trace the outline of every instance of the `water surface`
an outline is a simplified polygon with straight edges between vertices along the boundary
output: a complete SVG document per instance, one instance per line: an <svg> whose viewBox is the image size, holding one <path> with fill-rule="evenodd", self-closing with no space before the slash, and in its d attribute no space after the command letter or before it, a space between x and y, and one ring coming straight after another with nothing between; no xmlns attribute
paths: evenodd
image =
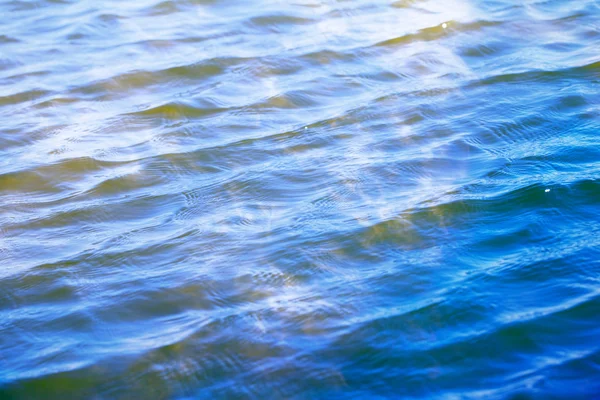
<svg viewBox="0 0 600 400"><path fill-rule="evenodd" d="M434 398L586 399L600 395L600 2L593 0L350 0L168 0L164 1L0 0L0 399Z"/></svg>

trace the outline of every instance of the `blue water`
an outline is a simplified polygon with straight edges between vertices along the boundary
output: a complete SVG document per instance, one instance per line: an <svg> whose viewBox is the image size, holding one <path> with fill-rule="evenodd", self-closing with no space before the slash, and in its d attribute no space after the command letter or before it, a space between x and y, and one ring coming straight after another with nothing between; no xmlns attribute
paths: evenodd
<svg viewBox="0 0 600 400"><path fill-rule="evenodd" d="M0 0L0 399L354 399L358 398L505 399L592 399L600 396L600 1L534 0L350 0L168 0L164 1Z"/></svg>

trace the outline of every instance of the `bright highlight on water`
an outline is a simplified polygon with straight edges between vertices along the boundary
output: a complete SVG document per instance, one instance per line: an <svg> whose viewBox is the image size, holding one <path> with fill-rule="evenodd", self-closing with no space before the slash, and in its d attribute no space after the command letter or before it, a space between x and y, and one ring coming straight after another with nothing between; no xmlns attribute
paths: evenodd
<svg viewBox="0 0 600 400"><path fill-rule="evenodd" d="M0 399L594 399L600 396L600 3L595 0L352 0L231 0L101 1L79 0L0 0Z"/></svg>

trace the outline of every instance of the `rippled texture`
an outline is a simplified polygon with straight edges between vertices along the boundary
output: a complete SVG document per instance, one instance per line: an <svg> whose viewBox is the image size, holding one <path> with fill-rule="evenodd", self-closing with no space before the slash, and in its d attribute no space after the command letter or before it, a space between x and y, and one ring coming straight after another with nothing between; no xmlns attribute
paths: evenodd
<svg viewBox="0 0 600 400"><path fill-rule="evenodd" d="M1 399L334 398L592 398L600 394L600 2L593 0L398 0L293 0L170 0L102 1L80 0L0 0L0 395Z"/></svg>

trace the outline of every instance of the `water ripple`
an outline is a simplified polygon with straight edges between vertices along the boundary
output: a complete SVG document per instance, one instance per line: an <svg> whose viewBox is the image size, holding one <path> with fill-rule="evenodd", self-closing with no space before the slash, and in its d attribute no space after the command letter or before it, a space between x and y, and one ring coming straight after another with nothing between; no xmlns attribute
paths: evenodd
<svg viewBox="0 0 600 400"><path fill-rule="evenodd" d="M600 390L597 310L600 305L598 274L600 173L598 138L600 6L597 1L505 1L359 0L351 2L300 0L293 3L263 0L253 5L215 0L145 0L132 3L0 0L0 114L0 262L0 398L514 398L593 398Z"/></svg>

